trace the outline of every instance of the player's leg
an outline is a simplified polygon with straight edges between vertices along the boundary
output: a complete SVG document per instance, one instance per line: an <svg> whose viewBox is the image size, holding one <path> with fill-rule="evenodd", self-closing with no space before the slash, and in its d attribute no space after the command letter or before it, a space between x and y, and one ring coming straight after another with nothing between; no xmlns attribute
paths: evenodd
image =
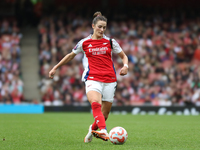
<svg viewBox="0 0 200 150"><path fill-rule="evenodd" d="M102 95L98 92L94 91L90 91L87 93L87 97L90 103L91 103L93 114L94 120L95 118L95 123L92 124L96 124L100 130L101 131L98 131L92 130L92 134L97 138L101 138L102 140L107 141L109 138L106 128L106 125L104 116L101 110L102 105L101 104L101 99Z"/></svg>
<svg viewBox="0 0 200 150"><path fill-rule="evenodd" d="M104 86L102 93L103 93L102 96L103 94L102 99L102 112L104 116L105 120L105 122L108 118L112 105L113 101L114 101L115 91L117 86L117 82L112 82L114 83L105 83Z"/></svg>
<svg viewBox="0 0 200 150"><path fill-rule="evenodd" d="M108 120L108 116L110 112L112 106L112 102L104 101L102 101L102 112L104 116L106 122L107 118Z"/></svg>
<svg viewBox="0 0 200 150"><path fill-rule="evenodd" d="M95 137L100 138L106 141L106 140L110 139L108 137L108 134L105 128L106 128L105 120L103 114L101 110L101 97L102 99L101 91L102 89L101 84L100 82L92 81L87 81L86 84L86 92L88 100L90 103L92 108L93 114L93 116L98 127L101 131L92 131L92 133ZM84 142L87 142L88 137L88 133L85 138ZM91 129L89 127L89 133ZM89 143L91 141L90 139Z"/></svg>
<svg viewBox="0 0 200 150"><path fill-rule="evenodd" d="M112 104L114 100L115 93L117 85L117 82L112 82L114 83L103 83L102 96L102 109L101 109L104 116L105 120L106 121L110 112L112 105ZM98 127L97 126L94 121L93 127L94 129L92 130L96 130L99 129L94 127Z"/></svg>
<svg viewBox="0 0 200 150"><path fill-rule="evenodd" d="M112 103L111 102L103 101L102 102L102 109L101 109L105 119L106 122L107 119L112 106ZM92 130L97 130L98 128L98 124L97 126L96 121L94 121L94 123L92 125Z"/></svg>
<svg viewBox="0 0 200 150"><path fill-rule="evenodd" d="M103 83L102 96L102 105L101 109L102 113L104 116L105 121L107 120L109 113L111 109L114 98L116 88L117 84L118 83L114 82L112 83ZM91 131L94 133L99 132L97 131ZM107 130L106 128L106 132L107 134ZM94 136L96 135L94 134L93 134Z"/></svg>
<svg viewBox="0 0 200 150"><path fill-rule="evenodd" d="M101 102L102 95L98 92L94 91L89 91L87 94L88 100L90 103L92 107L94 105L91 103L96 102L100 104L101 104L102 100ZM95 120L93 124L92 125L92 130L97 130L98 128L98 121Z"/></svg>
<svg viewBox="0 0 200 150"><path fill-rule="evenodd" d="M100 111L99 113L99 108L101 111L101 94L99 92L93 91L89 91L88 93L87 91L87 96L88 100L91 104L92 109L94 118L95 118L95 120L93 124L89 126L88 134L85 136L84 141L86 143L91 142L93 137L93 133L92 132L95 128L95 130L99 128L98 127L99 122L100 122L100 126L102 129L102 125L105 129L104 125L105 127L104 122L106 121L102 122L103 119L104 121L104 117L102 113L102 116Z"/></svg>

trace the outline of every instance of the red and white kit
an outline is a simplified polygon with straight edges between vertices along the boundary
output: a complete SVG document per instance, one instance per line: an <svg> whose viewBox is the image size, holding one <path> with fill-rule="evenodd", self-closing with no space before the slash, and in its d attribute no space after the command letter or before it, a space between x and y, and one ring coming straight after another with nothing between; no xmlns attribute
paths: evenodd
<svg viewBox="0 0 200 150"><path fill-rule="evenodd" d="M112 58L112 52L116 53L120 53L122 50L118 43L117 44L116 40L112 39L112 43L113 49L111 49L110 41L110 38L109 38L104 35L102 39L98 40L95 40L91 38L91 34L89 36L79 41L72 51L76 54L80 53L78 52L83 52L84 54L83 62L84 70L82 77L82 81L92 80L107 83L116 82L117 80L116 78L116 74L113 62L111 56Z"/></svg>

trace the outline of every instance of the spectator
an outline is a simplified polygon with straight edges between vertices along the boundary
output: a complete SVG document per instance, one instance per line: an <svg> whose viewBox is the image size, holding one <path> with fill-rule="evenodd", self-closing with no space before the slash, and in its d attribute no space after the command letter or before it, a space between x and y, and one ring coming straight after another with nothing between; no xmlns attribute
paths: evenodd
<svg viewBox="0 0 200 150"><path fill-rule="evenodd" d="M181 20L170 21L173 13L167 15L160 13L155 14L154 12L150 15L142 11L139 18L135 17L133 21L131 18L123 18L116 21L112 20L108 20L108 26L106 34L116 39L127 55L129 59L129 74L123 77L118 76L119 69L122 63L113 53L113 60L118 78L118 85L115 98L113 105L140 105L144 104L149 105L184 105L199 104L199 95L200 61L199 31L200 29L198 17L188 20L186 17ZM39 50L40 70L41 80L40 84L44 85L40 88L43 98L50 94L46 89L50 88L60 95L55 98L52 93L49 105L52 105L54 101L59 99L64 105L87 105L86 97L84 94L84 88L80 78L83 71L81 63L82 55L77 55L73 61L66 65L61 67L55 76L54 81L47 84L43 84L45 79L48 81L47 74L50 68L63 58L63 56L70 52L78 41L91 33L90 25L85 17L77 15L72 12L58 16L54 15L46 17L42 17L38 27L39 33ZM181 11L176 12L181 16ZM47 100L43 99L43 103ZM124 21L125 19L129 21Z"/></svg>
<svg viewBox="0 0 200 150"><path fill-rule="evenodd" d="M7 20L3 20L0 24L0 30L1 34L0 39L0 103L8 103L6 104L13 103L20 103L24 100L23 93L23 81L21 80L20 59L20 51L21 53L20 45L20 41L22 36L17 26L17 22L15 20L11 20L10 22Z"/></svg>

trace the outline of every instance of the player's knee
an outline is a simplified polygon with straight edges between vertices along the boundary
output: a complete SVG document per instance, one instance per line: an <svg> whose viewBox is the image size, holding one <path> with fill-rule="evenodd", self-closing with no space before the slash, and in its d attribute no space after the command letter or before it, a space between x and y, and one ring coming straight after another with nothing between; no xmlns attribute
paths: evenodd
<svg viewBox="0 0 200 150"><path fill-rule="evenodd" d="M99 100L95 99L91 99L88 101L92 104L94 102L101 104L101 102Z"/></svg>

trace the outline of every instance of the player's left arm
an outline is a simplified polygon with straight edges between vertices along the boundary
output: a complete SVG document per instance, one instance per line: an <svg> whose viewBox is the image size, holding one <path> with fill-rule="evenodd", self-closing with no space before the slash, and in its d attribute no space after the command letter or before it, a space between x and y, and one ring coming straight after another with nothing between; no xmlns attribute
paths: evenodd
<svg viewBox="0 0 200 150"><path fill-rule="evenodd" d="M124 65L121 69L119 74L123 76L127 74L128 72L128 58L124 52L122 50L119 54L118 52L118 56L121 58Z"/></svg>

